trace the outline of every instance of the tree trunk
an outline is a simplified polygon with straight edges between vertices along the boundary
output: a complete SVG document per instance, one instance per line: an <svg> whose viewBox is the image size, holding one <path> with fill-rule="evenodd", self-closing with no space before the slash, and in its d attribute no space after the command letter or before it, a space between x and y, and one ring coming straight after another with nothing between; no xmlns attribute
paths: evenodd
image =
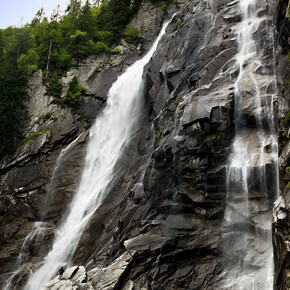
<svg viewBox="0 0 290 290"><path fill-rule="evenodd" d="M48 76L49 67L50 57L52 46L52 38L50 41L48 55L46 69L46 79Z"/></svg>

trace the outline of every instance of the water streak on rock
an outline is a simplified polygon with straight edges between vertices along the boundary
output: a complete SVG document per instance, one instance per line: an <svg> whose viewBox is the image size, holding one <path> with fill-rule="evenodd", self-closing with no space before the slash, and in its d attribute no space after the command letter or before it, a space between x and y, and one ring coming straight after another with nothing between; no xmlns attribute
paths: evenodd
<svg viewBox="0 0 290 290"><path fill-rule="evenodd" d="M237 36L239 51L236 59L239 70L239 74L235 82L235 135L231 150L227 171L227 206L225 211L223 245L224 272L225 278L224 287L234 289L273 289L273 255L271 233L271 211L273 199L277 196L277 145L274 116L274 95L269 94L265 88L265 81L274 86L275 82L273 77L260 74L258 69L262 67L262 52L259 48L259 30L265 20L262 16L258 16L259 5L263 5L259 1L245 0L240 0L240 7L242 15L242 21L237 30Z"/></svg>

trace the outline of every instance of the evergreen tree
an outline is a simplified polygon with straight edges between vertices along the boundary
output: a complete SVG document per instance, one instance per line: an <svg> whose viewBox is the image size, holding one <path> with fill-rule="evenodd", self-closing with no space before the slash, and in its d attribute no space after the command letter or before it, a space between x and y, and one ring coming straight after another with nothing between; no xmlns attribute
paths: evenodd
<svg viewBox="0 0 290 290"><path fill-rule="evenodd" d="M28 80L27 71L23 69L18 69L14 64L10 64L5 67L5 73L3 77L0 81L0 133L1 137L0 148L0 158L2 158L6 155L14 152L17 147L20 143L23 138L23 134L27 119L27 113L26 108L24 104L28 97L27 90L27 86Z"/></svg>
<svg viewBox="0 0 290 290"><path fill-rule="evenodd" d="M82 103L81 99L81 95L85 93L86 89L81 85L79 84L76 76L74 76L72 80L69 83L68 89L66 94L63 98L56 100L56 103L58 103L62 106L68 107L72 109L74 111L76 111L81 104Z"/></svg>
<svg viewBox="0 0 290 290"><path fill-rule="evenodd" d="M2 79L3 75L4 62L5 52L3 37L3 34L1 28L0 31L0 79Z"/></svg>
<svg viewBox="0 0 290 290"><path fill-rule="evenodd" d="M92 10L89 0L87 0L85 4L82 8L80 12L79 17L78 26L79 30L86 32L88 36L92 39L94 36L94 26Z"/></svg>
<svg viewBox="0 0 290 290"><path fill-rule="evenodd" d="M56 72L55 71L51 78L49 82L48 86L46 90L46 94L50 96L52 96L56 98L60 98L61 96L63 86L59 79L58 73Z"/></svg>
<svg viewBox="0 0 290 290"><path fill-rule="evenodd" d="M70 67L72 58L79 61L91 54L97 54L103 52L109 52L111 46L124 36L132 42L138 42L140 38L140 32L132 27L126 27L130 20L139 7L141 0L112 0L94 1L96 6L92 7L91 2L86 0L82 7L82 0L70 0L64 16L60 16L59 7L53 12L49 21L42 8L38 11L31 23L25 25L20 28L14 27L9 27L0 31L0 133L2 137L0 143L0 158L16 149L22 138L27 118L27 112L24 104L28 97L28 76L39 68L45 71L48 76L51 71L55 72L51 77L47 89L47 94L54 96L57 103L64 106L69 106L75 111L80 104L82 95L86 89L79 85L76 78L73 79L65 96L60 99L62 88L57 72L61 73Z"/></svg>

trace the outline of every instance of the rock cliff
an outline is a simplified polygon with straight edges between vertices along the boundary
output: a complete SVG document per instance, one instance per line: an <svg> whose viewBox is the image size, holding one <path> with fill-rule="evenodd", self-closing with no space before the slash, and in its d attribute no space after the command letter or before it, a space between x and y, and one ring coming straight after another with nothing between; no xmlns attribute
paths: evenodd
<svg viewBox="0 0 290 290"><path fill-rule="evenodd" d="M274 254L275 266L275 279L274 283L275 289L290 289L290 241L289 237L290 205L290 197L289 182L290 178L289 173L289 123L287 126L284 121L289 109L289 84L287 80L289 80L289 59L285 59L285 55L289 54L290 45L289 36L289 30L290 24L289 17L290 1L279 1L277 8L276 20L277 30L277 46L278 50L277 59L278 84L280 101L280 106L279 110L280 114L280 132L279 136L280 144L279 165L280 187L280 194L281 194L274 204L273 235Z"/></svg>
<svg viewBox="0 0 290 290"><path fill-rule="evenodd" d="M192 0L171 4L166 15L163 4L155 4L145 1L131 24L142 29L144 42L134 46L122 40L118 47L120 54L91 57L67 73L62 80L66 86L75 74L80 82L86 89L80 115L59 107L46 95L41 72L36 72L31 82L31 100L29 105L31 118L27 141L19 150L0 165L0 212L1 218L0 285L9 279L10 289L22 289L30 271L35 270L41 263L42 258L51 246L55 228L62 222L62 217L76 190L83 165L90 126L106 104L107 93L112 83L127 67L144 54L150 45L150 40L156 37L164 20L174 15L156 51L144 70L145 86L145 106L139 130L118 162L109 192L87 225L72 259L72 267L66 270L63 281L56 278L43 285L42 290L47 289L223 289L222 233L226 198L226 179L227 161L234 132L234 82L240 72L235 60L238 49L236 32L242 17L237 1L225 0ZM288 138L289 130L282 121L289 109L289 90L284 81L289 78L289 64L285 57L289 49L289 11L288 0L280 0L278 6L270 0L261 0L257 2L260 21L253 37L258 38L262 58L261 65L256 70L263 95L277 94L275 105L279 104L279 125L281 146L279 163L281 180L280 185L281 195L274 205L273 239L275 262L275 272L274 283L277 290L290 288L289 203L289 143ZM261 216L272 211L275 196L270 196L270 202L265 206L263 197L252 197L259 210L256 215ZM241 108L242 114L247 117L247 127L255 127L252 106L253 101L249 96ZM277 91L273 91L274 85L270 78L277 74ZM275 24L277 32L275 46L274 35ZM32 232L38 220L37 230ZM268 176L269 188L272 177ZM19 251L25 253L19 258ZM19 271L12 273L19 266Z"/></svg>

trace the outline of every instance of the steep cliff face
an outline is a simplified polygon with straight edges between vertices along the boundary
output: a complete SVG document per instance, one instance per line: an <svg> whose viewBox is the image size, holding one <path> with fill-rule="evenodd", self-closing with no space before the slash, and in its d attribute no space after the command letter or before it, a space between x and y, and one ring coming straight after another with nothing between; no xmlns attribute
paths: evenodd
<svg viewBox="0 0 290 290"><path fill-rule="evenodd" d="M145 104L140 128L119 160L107 195L87 225L72 259L72 264L86 266L72 268L66 272L65 281L52 280L42 289L52 289L53 285L85 289L223 289L225 265L223 246L224 218L227 191L226 184L227 161L234 132L234 84L240 72L235 60L238 50L237 33L242 17L238 1L222 0L191 1L180 1L179 6L172 5L167 18L177 11L151 60L145 68ZM35 141L22 146L15 156L1 166L1 216L7 217L1 226L4 235L1 240L0 271L2 283L11 277L19 261L18 251L24 247L25 253L23 269L14 275L9 289L21 287L27 278L28 271L36 269L51 245L54 230L60 222L62 215L75 192L82 167L91 121L105 104L107 93L111 84L124 69L141 55L144 51L123 42L119 45L122 55L90 58L77 69L71 71L62 79L67 84L74 74L87 89L83 109L87 116L85 120L80 116L55 106L45 95L40 72L36 74L31 84L34 107L32 115L31 131L40 132L29 139ZM275 75L274 50L272 39L274 7L272 1L257 1L259 22L253 37L260 40L258 45L261 50L261 66L255 68L262 94L269 96L275 93L271 76ZM285 230L289 225L289 195L286 189L283 196L276 204L276 231L274 237L276 253L276 289L286 289L289 261L289 244ZM164 13L161 8L145 2L132 24L142 29L145 40L156 37L164 17ZM263 196L252 196L253 204L259 209L251 219L250 224L272 211L273 192L266 206ZM241 109L242 114L246 117L249 130L255 126L253 100L249 91ZM37 239L39 234L29 236L35 221L41 221L41 216L45 216L45 228L41 228L42 242ZM282 166L286 167L288 142L281 156ZM280 57L278 72L284 71L288 64ZM270 144L266 144L263 149L266 153ZM280 10L283 5L288 1L280 1ZM272 176L268 174L269 189ZM260 111L266 112L266 103ZM147 49L148 43L144 42L143 49ZM262 267L258 262L254 268ZM79 139L71 143L80 134Z"/></svg>
<svg viewBox="0 0 290 290"><path fill-rule="evenodd" d="M289 77L290 73L289 62L286 58L287 53L289 53L290 46L289 37L289 29L290 25L289 16L290 2L286 0L278 2L276 18L277 28L277 46L278 50L277 59L277 70L279 94L280 106L279 113L280 111L280 144L279 165L280 187L280 195L274 206L273 240L275 263L275 289L290 289L290 240L289 236L290 218L290 197L289 182L290 178L289 173L289 155L290 151L289 136L289 123L285 122L285 118L289 110Z"/></svg>

